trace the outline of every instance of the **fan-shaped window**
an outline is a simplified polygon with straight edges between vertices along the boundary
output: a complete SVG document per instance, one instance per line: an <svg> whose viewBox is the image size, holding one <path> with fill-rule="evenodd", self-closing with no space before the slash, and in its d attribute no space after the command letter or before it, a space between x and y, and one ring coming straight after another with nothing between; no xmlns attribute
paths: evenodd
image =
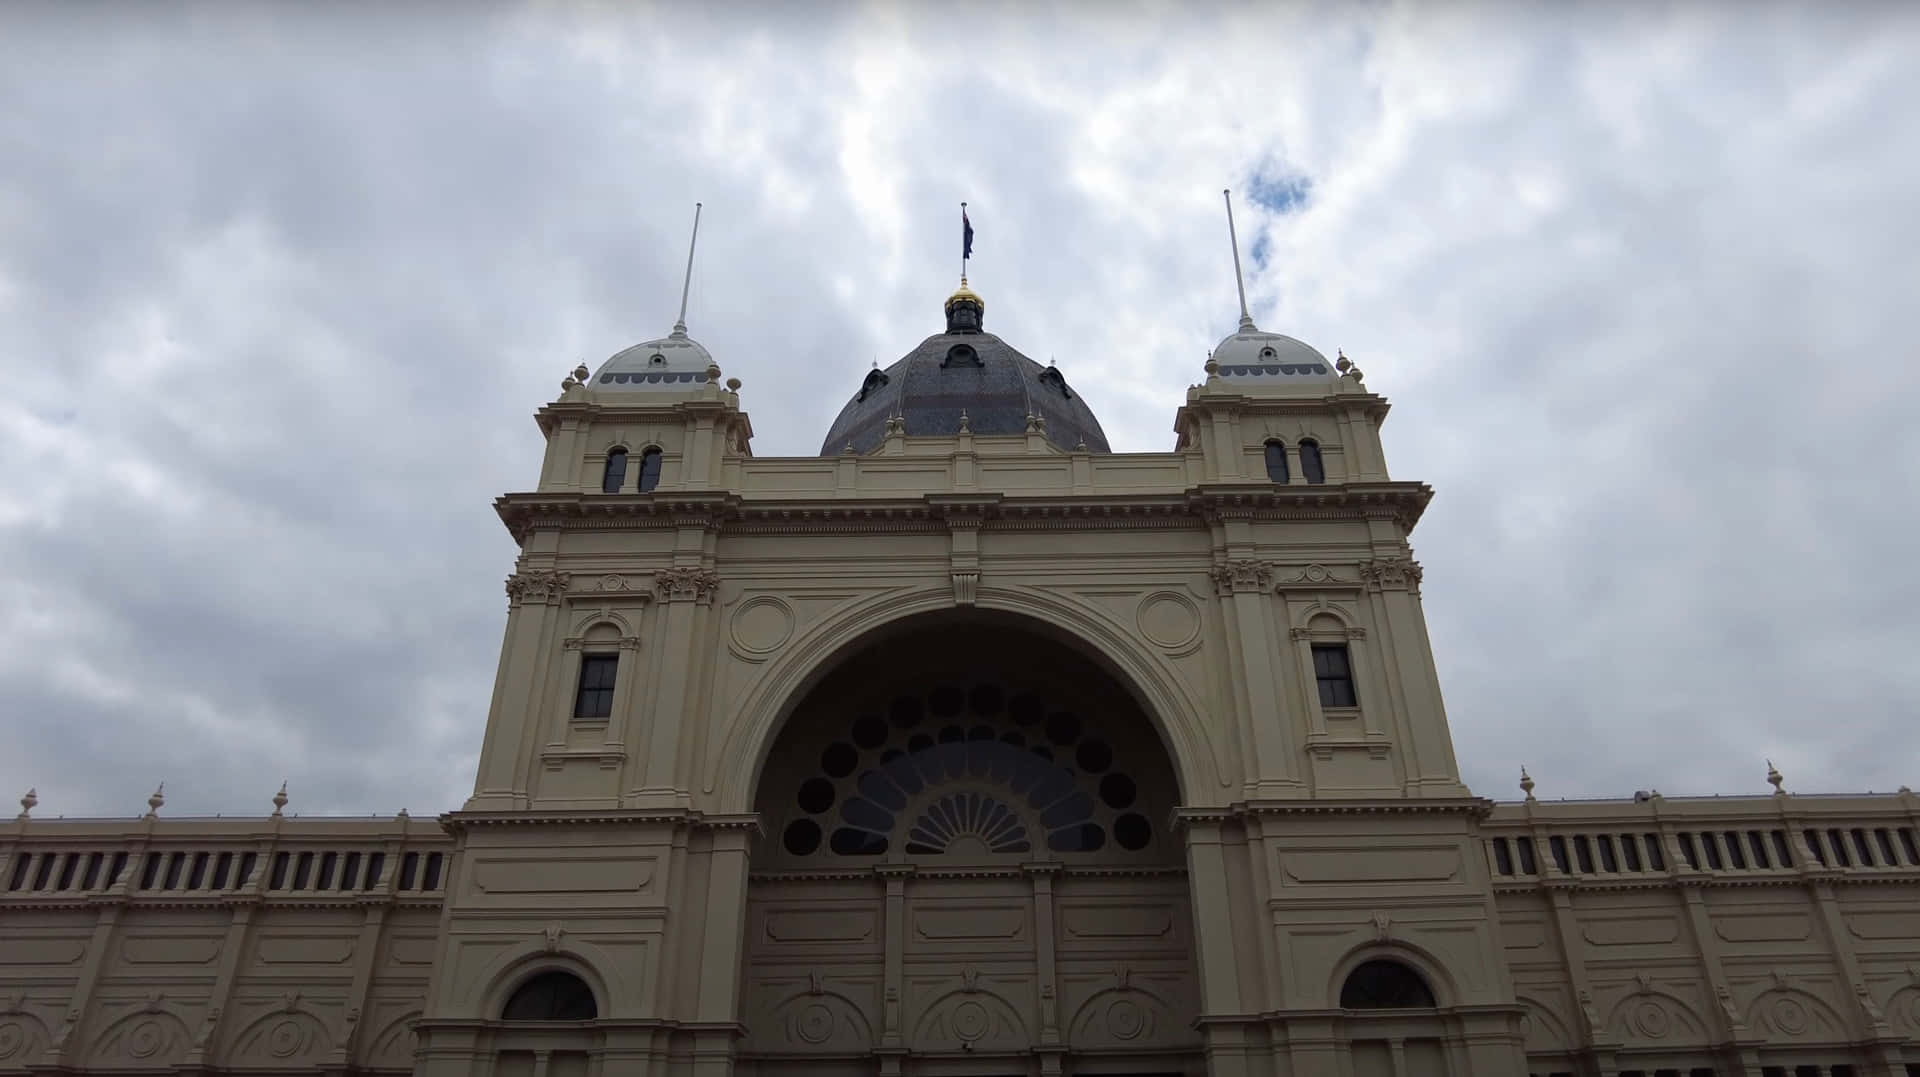
<svg viewBox="0 0 1920 1077"><path fill-rule="evenodd" d="M1279 484L1285 484L1290 480L1285 445L1278 440L1270 440L1265 443L1265 461L1267 474L1270 480Z"/></svg>
<svg viewBox="0 0 1920 1077"><path fill-rule="evenodd" d="M648 448L642 455L637 487L640 492L649 492L656 488L660 478L662 454L659 448Z"/></svg>
<svg viewBox="0 0 1920 1077"><path fill-rule="evenodd" d="M603 493L618 493L624 482L627 468L628 456L627 450L619 447L608 451L603 476Z"/></svg>
<svg viewBox="0 0 1920 1077"><path fill-rule="evenodd" d="M565 971L550 971L536 975L521 985L513 994L503 1009L502 1019L506 1021L584 1021L597 1019L597 1004L591 989L579 977Z"/></svg>
<svg viewBox="0 0 1920 1077"><path fill-rule="evenodd" d="M1308 484L1322 484L1326 481L1320 447L1312 439L1304 439L1299 442L1298 448L1303 475Z"/></svg>
<svg viewBox="0 0 1920 1077"><path fill-rule="evenodd" d="M1340 1006L1345 1009L1385 1009L1432 1008L1436 1006L1436 1000L1429 986L1418 974L1401 962L1389 960L1371 960L1362 963L1349 975L1341 991Z"/></svg>

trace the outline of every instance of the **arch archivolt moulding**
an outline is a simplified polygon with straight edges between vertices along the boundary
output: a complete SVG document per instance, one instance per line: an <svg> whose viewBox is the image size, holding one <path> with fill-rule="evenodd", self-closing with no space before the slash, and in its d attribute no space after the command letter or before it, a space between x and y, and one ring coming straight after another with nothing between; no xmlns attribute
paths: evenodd
<svg viewBox="0 0 1920 1077"><path fill-rule="evenodd" d="M367 1061L374 1064L412 1065L416 1037L412 1024L421 1018L422 1010L411 1009L388 1021L374 1038Z"/></svg>
<svg viewBox="0 0 1920 1077"><path fill-rule="evenodd" d="M1789 987L1773 987L1762 992L1748 1005L1744 1021L1750 1029L1761 1030L1778 1039L1810 1039L1827 1040L1851 1038L1851 1033L1837 1013L1825 1001L1806 991Z"/></svg>
<svg viewBox="0 0 1920 1077"><path fill-rule="evenodd" d="M1710 1040L1705 1022L1690 1004L1673 994L1649 988L1642 988L1627 995L1614 1005L1603 1026L1612 1039L1628 1042L1644 1042L1704 1044Z"/></svg>
<svg viewBox="0 0 1920 1077"><path fill-rule="evenodd" d="M571 645L583 640L588 633L603 625L614 629L622 640L637 638L638 633L628 618L618 611L601 606L578 610L567 638L567 643Z"/></svg>
<svg viewBox="0 0 1920 1077"><path fill-rule="evenodd" d="M616 1000L625 997L625 985L613 956L591 942L573 939L553 927L544 941L519 943L493 958L469 983L469 989L463 1000L473 1018L496 1021L513 991L532 976L544 971L564 971L580 977L594 992L599 1016L608 1017L624 1007L616 1007Z"/></svg>
<svg viewBox="0 0 1920 1077"><path fill-rule="evenodd" d="M1581 1045L1570 1033L1567 1023L1552 1004L1536 996L1517 994L1516 999L1523 1007L1523 1033L1527 1049L1531 1052L1554 1052L1577 1050Z"/></svg>
<svg viewBox="0 0 1920 1077"><path fill-rule="evenodd" d="M1370 960L1390 960L1405 964L1425 980L1441 1009L1454 1005L1460 997L1458 985L1441 960L1430 951L1395 934L1387 939L1376 939L1362 943L1349 951L1333 965L1332 974L1327 984L1324 1006L1337 1009L1342 991L1348 978L1359 965ZM1390 927L1375 930L1393 931Z"/></svg>
<svg viewBox="0 0 1920 1077"><path fill-rule="evenodd" d="M784 999L773 1007L773 1027L779 1030L784 1040L780 1045L766 1044L769 1048L787 1047L812 1052L841 1050L850 1051L866 1051L875 1045L871 1021L857 1003L836 991L805 989Z"/></svg>
<svg viewBox="0 0 1920 1077"><path fill-rule="evenodd" d="M1109 987L1094 993L1077 1008L1067 1025L1069 1043L1073 1048L1120 1047L1150 1044L1163 1029L1179 1027L1168 1004L1158 996L1129 982L1126 986Z"/></svg>
<svg viewBox="0 0 1920 1077"><path fill-rule="evenodd" d="M917 616L953 610L951 588L944 585L907 591L881 592L797 631L784 648L768 660L759 678L726 717L725 734L710 743L703 791L716 796L718 812L751 812L755 785L763 758L791 709L817 681L865 643ZM978 593L978 609L1018 615L1038 622L1037 631L1053 629L1096 660L1116 670L1123 687L1131 689L1166 744L1187 805L1206 805L1218 801L1233 779L1221 738L1210 736L1200 716L1206 712L1162 657L1134 640L1134 633L1105 611L1052 592L983 586Z"/></svg>
<svg viewBox="0 0 1920 1077"><path fill-rule="evenodd" d="M150 1001L115 1021L95 1039L90 1055L94 1064L110 1064L120 1059L133 1066L162 1066L177 1063L190 1047L190 1033L184 1021L168 1007Z"/></svg>
<svg viewBox="0 0 1920 1077"><path fill-rule="evenodd" d="M233 1039L233 1053L237 1061L267 1065L289 1065L324 1054L332 1048L332 1040L323 1023L314 1014L292 1002L275 1006L253 1020Z"/></svg>
<svg viewBox="0 0 1920 1077"><path fill-rule="evenodd" d="M12 1005L0 1005L0 1065L21 1066L45 1052L50 1033L46 1023L25 1009L19 1000L1 1000Z"/></svg>
<svg viewBox="0 0 1920 1077"><path fill-rule="evenodd" d="M913 1045L921 1049L936 1050L959 1048L990 1051L1025 1050L1031 1045L1031 1036L1025 1022L1011 1004L994 992L977 988L959 988L937 997L928 1003L914 1027Z"/></svg>

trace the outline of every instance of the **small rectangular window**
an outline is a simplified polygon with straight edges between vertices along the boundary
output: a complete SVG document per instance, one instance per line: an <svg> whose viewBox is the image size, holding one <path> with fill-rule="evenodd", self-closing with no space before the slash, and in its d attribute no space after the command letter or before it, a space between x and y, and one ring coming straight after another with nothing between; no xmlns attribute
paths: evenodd
<svg viewBox="0 0 1920 1077"><path fill-rule="evenodd" d="M1746 869L1747 865L1740 839L1739 833L1735 831L1726 831L1723 836L1725 840L1727 858L1733 868L1742 870Z"/></svg>
<svg viewBox="0 0 1920 1077"><path fill-rule="evenodd" d="M1760 831L1748 831L1747 836L1754 866L1762 869L1771 867L1765 842Z"/></svg>
<svg viewBox="0 0 1920 1077"><path fill-rule="evenodd" d="M1642 872L1642 863L1638 848L1638 841L1634 835L1628 833L1620 835L1620 848L1627 870L1635 872Z"/></svg>
<svg viewBox="0 0 1920 1077"><path fill-rule="evenodd" d="M1823 866L1827 865L1827 856L1818 830L1808 829L1803 832L1807 848L1816 862Z"/></svg>
<svg viewBox="0 0 1920 1077"><path fill-rule="evenodd" d="M1873 853L1863 828L1852 828L1849 833L1853 840L1854 848L1858 856L1861 866L1874 866Z"/></svg>
<svg viewBox="0 0 1920 1077"><path fill-rule="evenodd" d="M1557 835L1549 836L1549 849L1556 866L1562 874L1571 874L1572 871L1564 838Z"/></svg>
<svg viewBox="0 0 1920 1077"><path fill-rule="evenodd" d="M407 852L402 856L401 870L397 889L404 891L410 891L415 889L415 882L419 856L418 852Z"/></svg>
<svg viewBox="0 0 1920 1077"><path fill-rule="evenodd" d="M1900 862L1892 842L1890 833L1887 828L1876 828L1874 834L1880 850L1883 855L1882 863L1886 866L1898 866Z"/></svg>
<svg viewBox="0 0 1920 1077"><path fill-rule="evenodd" d="M1342 644L1314 644L1311 648L1320 701L1323 707L1355 707L1357 702L1347 645Z"/></svg>
<svg viewBox="0 0 1920 1077"><path fill-rule="evenodd" d="M1707 866L1713 870L1720 870L1724 867L1717 837L1712 831L1702 831L1700 834L1701 846L1706 858Z"/></svg>
<svg viewBox="0 0 1920 1077"><path fill-rule="evenodd" d="M1496 873L1502 876L1510 876L1514 874L1511 857L1506 838L1495 838L1492 844L1495 863Z"/></svg>
<svg viewBox="0 0 1920 1077"><path fill-rule="evenodd" d="M1599 835L1594 838L1600 863L1602 870L1610 873L1620 871L1616 856L1612 838L1608 835Z"/></svg>
<svg viewBox="0 0 1920 1077"><path fill-rule="evenodd" d="M1537 864L1534 843L1532 837L1522 837L1517 840L1517 848L1520 869L1522 873L1529 875L1537 874Z"/></svg>
<svg viewBox="0 0 1920 1077"><path fill-rule="evenodd" d="M1700 867L1700 860L1694 845L1693 837L1690 832L1681 832L1676 835L1679 843L1680 850L1687 866L1696 869Z"/></svg>
<svg viewBox="0 0 1920 1077"><path fill-rule="evenodd" d="M1585 835L1576 835L1573 840L1573 846L1577 864L1582 874L1592 874L1594 870L1594 863L1589 841Z"/></svg>
<svg viewBox="0 0 1920 1077"><path fill-rule="evenodd" d="M1842 832L1837 828L1830 828L1826 833L1829 840L1829 848L1840 867L1850 867L1852 864Z"/></svg>
<svg viewBox="0 0 1920 1077"><path fill-rule="evenodd" d="M618 660L618 655L582 655L574 719L597 719L610 717Z"/></svg>
<svg viewBox="0 0 1920 1077"><path fill-rule="evenodd" d="M1914 827L1901 827L1898 832L1903 847L1906 853L1908 865L1920 866L1920 846L1916 845Z"/></svg>
<svg viewBox="0 0 1920 1077"><path fill-rule="evenodd" d="M1659 835L1655 833L1645 833L1643 835L1648 862L1651 869L1655 871L1663 871L1667 870L1663 851L1661 847L1661 840Z"/></svg>
<svg viewBox="0 0 1920 1077"><path fill-rule="evenodd" d="M1788 868L1793 865L1793 861L1786 838L1786 831L1778 829L1770 831L1773 846L1777 859L1778 866L1782 868Z"/></svg>

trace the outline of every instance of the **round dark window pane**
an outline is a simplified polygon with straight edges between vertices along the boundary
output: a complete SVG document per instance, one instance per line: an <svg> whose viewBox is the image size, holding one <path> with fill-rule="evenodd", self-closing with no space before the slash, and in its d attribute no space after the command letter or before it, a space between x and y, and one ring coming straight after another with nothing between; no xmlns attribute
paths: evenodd
<svg viewBox="0 0 1920 1077"><path fill-rule="evenodd" d="M1080 719L1072 712L1056 712L1047 718L1045 729L1047 737L1055 744L1064 746L1072 743L1079 738L1082 728Z"/></svg>
<svg viewBox="0 0 1920 1077"><path fill-rule="evenodd" d="M938 736L939 741L943 743L952 743L964 741L966 737L965 729L957 725L947 725L940 730Z"/></svg>
<svg viewBox="0 0 1920 1077"><path fill-rule="evenodd" d="M810 819L796 819L786 827L783 836L783 843L787 852L796 856L807 856L816 851L820 845L822 834L821 829L817 823Z"/></svg>
<svg viewBox="0 0 1920 1077"><path fill-rule="evenodd" d="M1044 704L1040 697L1031 693L1022 693L1011 698L1007 705L1008 714L1016 724L1023 726L1031 726L1041 721L1044 716Z"/></svg>
<svg viewBox="0 0 1920 1077"><path fill-rule="evenodd" d="M999 686L992 684L975 685L970 697L971 709L977 714L985 716L999 713L1002 708L1004 700L1003 694Z"/></svg>
<svg viewBox="0 0 1920 1077"><path fill-rule="evenodd" d="M1123 848L1130 851L1137 851L1143 849L1150 843L1152 836L1150 823L1144 816L1137 813L1127 813L1118 817L1113 824L1113 833L1115 841Z"/></svg>
<svg viewBox="0 0 1920 1077"><path fill-rule="evenodd" d="M948 718L959 714L965 706L965 695L958 686L951 684L941 684L934 687L928 694L928 708L931 714L940 718Z"/></svg>
<svg viewBox="0 0 1920 1077"><path fill-rule="evenodd" d="M829 840L830 849L836 854L848 856L884 854L888 846L887 839L880 835L847 827L834 830Z"/></svg>
<svg viewBox="0 0 1920 1077"><path fill-rule="evenodd" d="M889 717L893 724L900 728L909 728L919 723L923 713L920 701L912 697L902 696L893 700L889 709Z"/></svg>
<svg viewBox="0 0 1920 1077"><path fill-rule="evenodd" d="M1104 846L1106 837L1103 829L1096 823L1090 822L1071 826L1049 833L1048 846L1056 852L1089 852L1096 851Z"/></svg>
<svg viewBox="0 0 1920 1077"><path fill-rule="evenodd" d="M889 734L886 722L877 715L867 715L855 720L851 732L852 740L860 747L866 749L878 748L886 742Z"/></svg>
<svg viewBox="0 0 1920 1077"><path fill-rule="evenodd" d="M1099 790L1101 798L1108 806L1117 810L1128 808L1133 804L1137 796L1137 791L1134 781L1124 773L1113 773L1105 776L1100 780Z"/></svg>
<svg viewBox="0 0 1920 1077"><path fill-rule="evenodd" d="M851 774L858 765L859 757L857 750L847 743L836 741L827 746L821 756L821 768L829 777L842 778Z"/></svg>
<svg viewBox="0 0 1920 1077"><path fill-rule="evenodd" d="M828 810L835 801L836 796L834 784L825 778L815 777L804 781L798 791L798 802L803 811L814 814Z"/></svg>
<svg viewBox="0 0 1920 1077"><path fill-rule="evenodd" d="M1076 750L1075 759L1082 770L1091 774L1102 773L1110 767L1113 761L1112 749L1104 741L1090 739L1081 743Z"/></svg>

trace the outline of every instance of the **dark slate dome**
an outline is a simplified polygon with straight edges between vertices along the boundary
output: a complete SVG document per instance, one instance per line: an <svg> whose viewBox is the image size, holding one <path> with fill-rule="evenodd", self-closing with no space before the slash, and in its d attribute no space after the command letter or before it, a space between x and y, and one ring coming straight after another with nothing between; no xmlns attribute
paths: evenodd
<svg viewBox="0 0 1920 1077"><path fill-rule="evenodd" d="M1081 395L1055 366L1043 366L981 328L985 303L962 282L961 287L946 302L947 331L930 337L893 365L871 371L831 426L821 448L821 456L837 454L850 444L856 452L867 453L882 443L890 416L902 415L906 436L951 435L959 431L963 410L974 435L1023 434L1030 414L1043 418L1046 439L1063 450L1111 451L1099 423Z"/></svg>

